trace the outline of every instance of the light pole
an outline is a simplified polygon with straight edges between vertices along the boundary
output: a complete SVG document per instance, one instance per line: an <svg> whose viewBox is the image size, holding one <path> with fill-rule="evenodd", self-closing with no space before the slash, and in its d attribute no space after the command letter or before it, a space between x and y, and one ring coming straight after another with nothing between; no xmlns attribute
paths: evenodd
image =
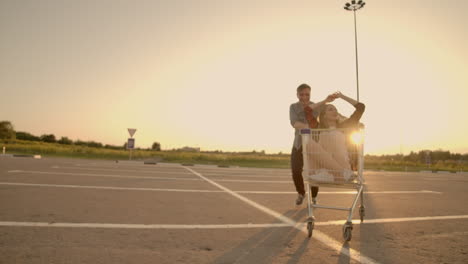
<svg viewBox="0 0 468 264"><path fill-rule="evenodd" d="M358 54L357 39L357 35L356 16L356 11L364 7L366 3L364 1L360 0L358 1L352 0L351 3L346 3L344 7L345 10L349 11L353 11L354 17L355 40L355 48L356 68L356 72L357 92L357 100L359 103L359 83L358 64Z"/></svg>

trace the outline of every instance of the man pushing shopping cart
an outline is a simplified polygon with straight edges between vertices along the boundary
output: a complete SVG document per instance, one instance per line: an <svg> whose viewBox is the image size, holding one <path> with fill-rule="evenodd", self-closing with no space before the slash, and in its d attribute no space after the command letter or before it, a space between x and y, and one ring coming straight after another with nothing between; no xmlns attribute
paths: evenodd
<svg viewBox="0 0 468 264"><path fill-rule="evenodd" d="M297 90L299 102L291 105L290 110L291 125L296 129L294 144L291 157L292 174L298 195L296 204L300 205L306 194L303 181L305 180L307 188L308 214L307 223L309 238L312 234L315 220L313 213L313 208L322 208L348 211L348 218L343 228L343 236L346 241L351 240L352 230L352 216L359 197L361 198L360 215L362 222L364 216L363 193L363 179L362 175L363 163L363 151L362 130L359 121L365 109L365 105L338 92L328 96L324 101L316 104L310 102L310 86L303 84ZM316 199L319 186L324 186L357 189L357 194L350 208L343 208L330 206L318 205ZM336 99L343 99L355 107L354 113L347 119L343 121L335 106L329 103Z"/></svg>

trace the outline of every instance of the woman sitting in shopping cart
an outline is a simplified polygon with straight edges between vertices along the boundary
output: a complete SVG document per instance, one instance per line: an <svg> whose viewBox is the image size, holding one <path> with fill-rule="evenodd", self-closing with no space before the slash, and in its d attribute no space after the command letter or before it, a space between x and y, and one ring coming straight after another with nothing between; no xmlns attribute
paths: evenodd
<svg viewBox="0 0 468 264"><path fill-rule="evenodd" d="M309 142L316 147L310 148L315 150L309 157L310 168L314 171L312 178L318 181L333 182L345 182L351 180L354 175L356 153L351 150L349 142L350 132L357 129L360 125L359 121L365 109L365 105L338 92L334 97L343 99L355 107L354 113L347 119L341 122L342 119L335 106L331 104L326 104L319 116L319 129L326 129L315 132L314 139L316 139ZM316 148L317 142L320 147Z"/></svg>

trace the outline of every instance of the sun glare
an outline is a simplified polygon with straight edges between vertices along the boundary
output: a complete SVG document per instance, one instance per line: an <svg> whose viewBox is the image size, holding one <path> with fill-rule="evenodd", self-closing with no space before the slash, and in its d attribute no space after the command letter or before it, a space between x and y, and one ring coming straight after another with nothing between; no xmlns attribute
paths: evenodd
<svg viewBox="0 0 468 264"><path fill-rule="evenodd" d="M362 143L364 139L363 131L361 130L353 132L350 136L352 142L357 145L362 144Z"/></svg>

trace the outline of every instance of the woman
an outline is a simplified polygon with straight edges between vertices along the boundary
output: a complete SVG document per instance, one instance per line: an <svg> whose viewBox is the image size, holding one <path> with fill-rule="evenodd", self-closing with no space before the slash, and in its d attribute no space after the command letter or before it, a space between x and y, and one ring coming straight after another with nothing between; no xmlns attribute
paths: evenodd
<svg viewBox="0 0 468 264"><path fill-rule="evenodd" d="M331 104L326 104L319 116L319 128L324 129L331 129L333 130L322 131L318 136L317 140L321 148L315 148L317 151L310 156L310 163L315 172L312 178L321 181L348 181L353 174L351 161L349 156L347 140L346 139L349 135L346 130L358 127L360 119L365 109L365 105L338 92L335 96L344 100L351 104L356 108L353 114L343 122L339 122L342 116L338 112L335 106ZM329 161L331 158L334 162L332 163Z"/></svg>

